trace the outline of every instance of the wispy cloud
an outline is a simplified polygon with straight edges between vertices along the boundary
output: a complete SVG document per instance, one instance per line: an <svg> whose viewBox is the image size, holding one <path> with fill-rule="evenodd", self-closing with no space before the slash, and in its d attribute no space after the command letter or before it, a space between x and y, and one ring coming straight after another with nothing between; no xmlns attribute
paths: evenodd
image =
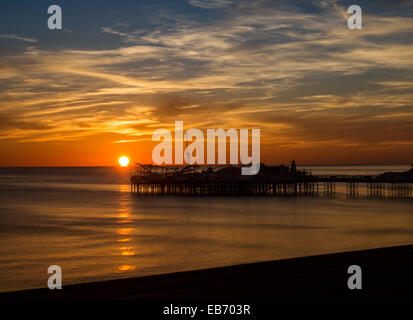
<svg viewBox="0 0 413 320"><path fill-rule="evenodd" d="M204 128L213 127L261 127L263 142L268 146L287 146L293 149L325 148L332 145L345 148L370 148L376 144L381 148L394 142L400 145L409 145L413 140L411 128L413 123L411 90L413 65L412 18L395 14L391 16L365 12L363 30L348 31L344 15L345 8L340 1L317 3L314 10L304 10L294 1L276 5L270 1L207 1L191 0L190 4L201 8L221 10L219 16L204 20L176 15L175 19L167 18L165 23L154 24L145 29L133 27L132 23L121 23L102 26L100 30L104 37L121 39L119 47L104 49L77 49L63 48L54 50L37 46L27 47L23 53L13 56L1 55L0 62L2 87L0 109L8 120L4 126L0 126L1 138L16 141L58 141L68 139L78 139L106 133L116 134L112 142L123 143L147 140L153 128L170 125L175 119L183 119L188 126ZM30 128L31 123L42 124Z"/></svg>
<svg viewBox="0 0 413 320"><path fill-rule="evenodd" d="M213 9L222 8L227 6L233 3L233 0L189 0L189 3L194 6L207 9Z"/></svg>
<svg viewBox="0 0 413 320"><path fill-rule="evenodd" d="M12 39L15 40L27 42L34 43L38 42L37 41L37 40L32 38L24 37L13 34L0 34L0 38Z"/></svg>

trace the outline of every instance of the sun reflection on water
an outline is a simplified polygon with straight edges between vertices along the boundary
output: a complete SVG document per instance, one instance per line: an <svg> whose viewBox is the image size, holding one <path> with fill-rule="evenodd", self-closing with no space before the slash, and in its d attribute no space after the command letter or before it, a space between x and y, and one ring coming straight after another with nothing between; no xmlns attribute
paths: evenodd
<svg viewBox="0 0 413 320"><path fill-rule="evenodd" d="M118 267L117 272L120 273L121 273L134 270L136 269L136 266L132 265L122 265Z"/></svg>
<svg viewBox="0 0 413 320"><path fill-rule="evenodd" d="M133 229L131 228L121 228L119 229L118 229L117 233L120 235L127 235L131 234L131 233Z"/></svg>
<svg viewBox="0 0 413 320"><path fill-rule="evenodd" d="M134 251L122 251L121 254L123 256L132 256L136 254Z"/></svg>
<svg viewBox="0 0 413 320"><path fill-rule="evenodd" d="M127 201L122 201L117 215L118 219L117 223L123 226L119 228L115 232L121 237L117 240L121 245L119 248L122 264L117 268L116 273L123 273L132 271L136 269L136 266L132 264L130 260L125 260L125 258L130 257L136 255L135 247L131 245L132 239L131 237L125 237L133 234L134 228L132 227L125 227L124 228L125 224L129 224L133 222L133 219L131 219L131 211L128 205Z"/></svg>

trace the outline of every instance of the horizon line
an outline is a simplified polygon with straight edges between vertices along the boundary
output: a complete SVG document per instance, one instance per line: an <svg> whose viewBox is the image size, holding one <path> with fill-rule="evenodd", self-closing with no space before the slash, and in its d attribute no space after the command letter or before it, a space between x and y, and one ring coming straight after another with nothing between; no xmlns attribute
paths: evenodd
<svg viewBox="0 0 413 320"><path fill-rule="evenodd" d="M105 168L109 167L126 168L131 168L136 166L134 165L129 165L125 167L122 167L118 165L63 165L65 166L57 165L45 165L23 166L1 166L0 164L0 168ZM297 164L297 167L310 166L319 166L319 167L323 166L327 167L328 166L332 167L333 166L405 166L413 166L413 163L392 163L370 164L364 164L360 163L358 164ZM200 164L198 165L192 165L195 166L227 166L225 165L231 166L231 164ZM270 163L261 163L269 166L274 166L287 165L284 163L280 163L276 164ZM188 166L187 164L185 165L171 165L174 166ZM143 165L155 165L150 163L146 164ZM159 166L164 166L163 164Z"/></svg>

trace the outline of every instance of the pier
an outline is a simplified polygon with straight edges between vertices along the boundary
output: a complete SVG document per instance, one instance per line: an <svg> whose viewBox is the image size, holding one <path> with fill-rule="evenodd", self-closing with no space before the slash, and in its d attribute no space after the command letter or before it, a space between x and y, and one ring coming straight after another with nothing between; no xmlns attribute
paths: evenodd
<svg viewBox="0 0 413 320"><path fill-rule="evenodd" d="M388 196L393 197L411 197L413 193L413 169L402 173L384 173L380 175L359 176L351 175L313 175L307 170L297 170L294 163L290 166L269 166L261 165L260 173L253 176L242 176L240 166L226 166L222 167L198 166L175 167L146 165L137 165L137 174L131 177L131 193L135 195L181 195L204 196L303 196L318 195L333 196L336 192L338 185L342 185L348 196L358 196L362 188L367 196L372 197Z"/></svg>

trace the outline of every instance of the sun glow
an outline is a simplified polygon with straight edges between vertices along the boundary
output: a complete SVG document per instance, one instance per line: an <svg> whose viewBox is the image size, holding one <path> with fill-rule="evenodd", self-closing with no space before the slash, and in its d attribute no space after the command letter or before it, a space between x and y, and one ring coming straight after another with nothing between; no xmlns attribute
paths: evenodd
<svg viewBox="0 0 413 320"><path fill-rule="evenodd" d="M124 156L123 156L121 157L120 157L118 161L119 161L120 166L124 167L128 166L129 162L129 161L128 157Z"/></svg>

